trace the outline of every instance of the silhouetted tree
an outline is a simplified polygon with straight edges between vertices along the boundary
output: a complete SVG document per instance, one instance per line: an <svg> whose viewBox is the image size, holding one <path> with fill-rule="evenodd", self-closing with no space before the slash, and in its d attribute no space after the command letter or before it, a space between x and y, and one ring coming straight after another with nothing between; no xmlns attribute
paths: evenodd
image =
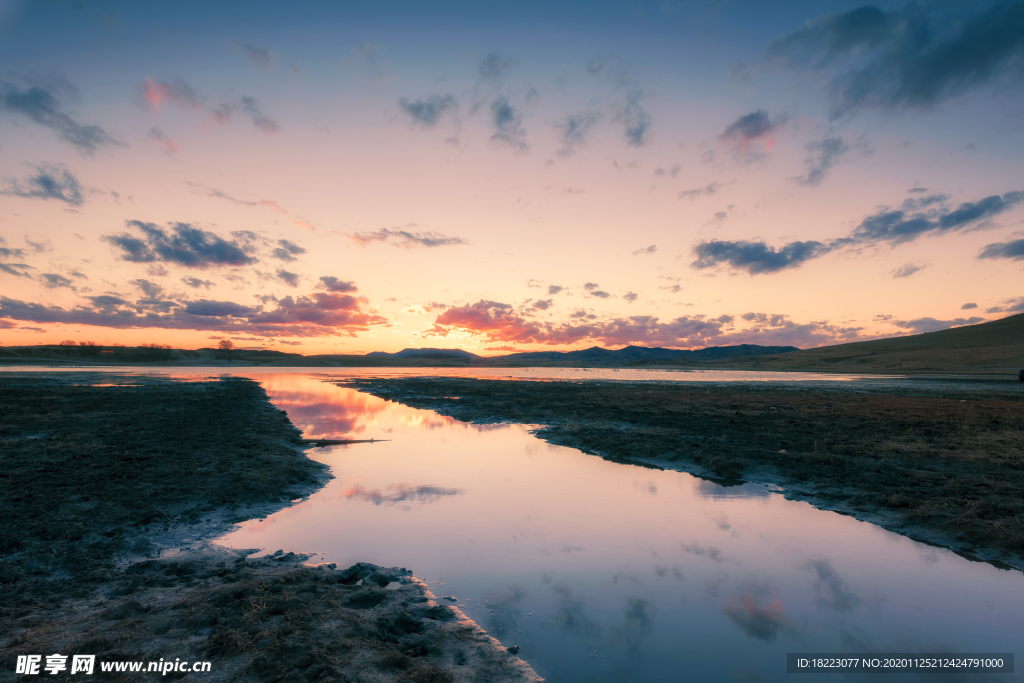
<svg viewBox="0 0 1024 683"><path fill-rule="evenodd" d="M234 346L233 341L226 339L219 341L217 348L227 352L228 360L231 363L231 353Z"/></svg>
<svg viewBox="0 0 1024 683"><path fill-rule="evenodd" d="M73 340L64 340L59 343L59 346L66 347L68 347L77 346L77 342Z"/></svg>

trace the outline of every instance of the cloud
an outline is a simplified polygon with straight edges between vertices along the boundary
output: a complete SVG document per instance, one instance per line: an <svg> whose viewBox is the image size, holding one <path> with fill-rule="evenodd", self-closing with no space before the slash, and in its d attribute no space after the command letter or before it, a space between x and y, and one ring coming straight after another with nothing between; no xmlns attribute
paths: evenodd
<svg viewBox="0 0 1024 683"><path fill-rule="evenodd" d="M927 266L926 265L914 264L908 263L893 271L892 276L896 279L909 277Z"/></svg>
<svg viewBox="0 0 1024 683"><path fill-rule="evenodd" d="M492 122L496 131L489 139L502 142L523 151L529 148L525 140L525 131L521 125L521 116L511 105L507 97L499 96L492 101L491 106Z"/></svg>
<svg viewBox="0 0 1024 683"><path fill-rule="evenodd" d="M480 337L486 342L557 345L573 344L589 340L608 346L637 345L691 348L718 345L744 344L812 346L856 340L861 328L837 327L824 322L798 324L784 315L755 313L747 314L741 328L733 316L724 315L716 318L701 316L683 316L666 322L652 316L615 317L603 319L582 309L575 310L567 323L543 322L525 319L517 314L512 306L494 301L481 300L474 304L451 306L439 314L425 336L447 337L450 333L458 331Z"/></svg>
<svg viewBox="0 0 1024 683"><path fill-rule="evenodd" d="M182 81L159 82L151 78L145 78L141 88L143 101L159 113L165 103L172 103L194 111L201 110L203 98L193 87ZM211 107L208 112L216 124L223 125L231 121L237 113L248 117L256 127L268 133L276 133L280 127L278 122L265 114L256 98L243 95L236 99L223 101Z"/></svg>
<svg viewBox="0 0 1024 683"><path fill-rule="evenodd" d="M15 196L27 198L51 199L63 202L71 206L78 207L83 205L82 188L77 178L64 166L60 164L44 164L29 166L35 170L35 174L28 177L21 181L12 178L8 180L9 186L0 195Z"/></svg>
<svg viewBox="0 0 1024 683"><path fill-rule="evenodd" d="M193 277L181 277L181 282L192 288L197 289L200 287L204 287L208 289L216 284L214 282Z"/></svg>
<svg viewBox="0 0 1024 683"><path fill-rule="evenodd" d="M369 42L365 42L353 48L352 53L362 58L370 68L370 75L367 81L368 85L375 87L382 86L393 79L390 69L391 65L390 61L381 60L382 46Z"/></svg>
<svg viewBox="0 0 1024 683"><path fill-rule="evenodd" d="M143 100L155 110L160 111L165 103L172 103L190 109L197 110L201 108L201 99L197 91L185 82L178 80L167 82L159 82L151 78L145 78L141 87Z"/></svg>
<svg viewBox="0 0 1024 683"><path fill-rule="evenodd" d="M710 196L716 193L722 186L722 184L717 182L713 182L704 187L681 191L678 194L678 198L682 199L685 198L693 200L701 196Z"/></svg>
<svg viewBox="0 0 1024 683"><path fill-rule="evenodd" d="M792 179L799 184L810 186L819 186L829 170L837 164L841 157L845 155L850 149L841 136L836 136L808 143L806 148L809 155L805 161L807 174Z"/></svg>
<svg viewBox="0 0 1024 683"><path fill-rule="evenodd" d="M543 310L547 310L553 306L553 299L548 299L546 300L540 300L536 301L532 304L532 308Z"/></svg>
<svg viewBox="0 0 1024 683"><path fill-rule="evenodd" d="M193 193L198 194L202 193L209 197L220 198L240 206L263 207L275 213L290 216L292 225L313 231L317 229L306 220L281 207L276 201L268 199L256 200L243 200L229 195L218 189L192 182L185 182L194 188Z"/></svg>
<svg viewBox="0 0 1024 683"><path fill-rule="evenodd" d="M691 268L704 269L726 263L734 269L745 271L751 275L777 272L787 269L797 267L807 261L827 253L831 248L820 242L814 241L800 241L792 242L779 249L768 246L765 242L712 240L700 243L693 247L693 252L697 259L691 263Z"/></svg>
<svg viewBox="0 0 1024 683"><path fill-rule="evenodd" d="M599 284L590 282L588 282L584 284L584 289L589 292L599 288L600 286Z"/></svg>
<svg viewBox="0 0 1024 683"><path fill-rule="evenodd" d="M974 202L963 202L953 209L946 206L947 195L935 194L904 200L901 210L885 207L863 219L849 237L834 239L826 243L815 241L795 241L776 249L761 241L743 241L714 240L700 243L692 248L698 258L690 265L695 269L702 269L726 263L736 270L743 270L751 274L770 273L799 266L805 262L844 247L885 243L896 245L912 241L923 235L940 234L972 228L1011 209L1024 201L1024 191L1014 191L999 195L993 195ZM1024 240L1014 242L991 244L984 248L977 258L1016 258Z"/></svg>
<svg viewBox="0 0 1024 683"><path fill-rule="evenodd" d="M560 132L561 149L556 152L557 156L565 158L573 155L579 147L586 143L593 127L601 118L600 113L591 111L567 116L554 125Z"/></svg>
<svg viewBox="0 0 1024 683"><path fill-rule="evenodd" d="M413 101L403 98L399 98L399 105L411 118L413 123L417 124L423 128L432 128L437 124L444 113L457 107L456 99L450 94L444 95L431 95L426 98Z"/></svg>
<svg viewBox="0 0 1024 683"><path fill-rule="evenodd" d="M26 117L36 123L52 130L58 138L71 144L84 154L90 155L98 149L107 146L122 146L124 145L97 125L80 124L66 112L60 98L61 90L58 86L34 85L22 88L13 83L0 80L0 110ZM65 92L71 88L64 87Z"/></svg>
<svg viewBox="0 0 1024 683"><path fill-rule="evenodd" d="M961 306L961 310L966 310L975 309L979 306L975 303L966 303Z"/></svg>
<svg viewBox="0 0 1024 683"><path fill-rule="evenodd" d="M632 252L633 255L637 255L655 253L657 252L657 245L653 245L647 246L649 247L639 249Z"/></svg>
<svg viewBox="0 0 1024 683"><path fill-rule="evenodd" d="M80 324L119 329L149 328L217 331L231 334L248 333L271 337L316 337L341 335L352 336L373 326L387 324L387 318L360 309L364 301L351 296L328 292L296 297L288 296L276 301L271 309L258 306L247 306L229 301L197 300L180 303L166 301L155 307L149 298L131 302L119 296L101 295L86 298L90 304L70 309L21 301L0 296L0 318L45 323Z"/></svg>
<svg viewBox="0 0 1024 683"><path fill-rule="evenodd" d="M306 253L306 249L286 239L278 240L278 247L271 251L272 258L288 262L296 260L294 256Z"/></svg>
<svg viewBox="0 0 1024 683"><path fill-rule="evenodd" d="M1024 201L1024 192L1016 191L998 195L993 195L974 202L965 202L951 210L942 208L926 212L909 213L903 210L884 209L864 219L851 236L853 240L860 242L872 242L887 241L896 244L911 241L926 233L941 233L963 229L983 220L999 215ZM933 195L939 202L946 198L941 195Z"/></svg>
<svg viewBox="0 0 1024 683"><path fill-rule="evenodd" d="M19 277L31 278L31 274L27 272L30 270L36 270L35 268L27 264L9 263L0 263L0 272L4 272Z"/></svg>
<svg viewBox="0 0 1024 683"><path fill-rule="evenodd" d="M548 295L555 295L559 293L565 289L561 286L555 285L550 285L548 288Z"/></svg>
<svg viewBox="0 0 1024 683"><path fill-rule="evenodd" d="M648 141L648 134L651 124L651 117L641 104L642 91L634 90L627 94L626 104L621 113L620 117L625 126L625 136L628 144L632 146L644 146Z"/></svg>
<svg viewBox="0 0 1024 683"><path fill-rule="evenodd" d="M1024 5L1017 0L990 3L960 5L950 17L949 8L941 3L911 3L901 10L886 11L871 5L814 18L792 33L774 40L765 52L769 61L800 70L811 70L824 75L830 103L829 117L835 119L861 109L901 110L906 109L929 109L944 101L988 85L1013 84L1020 75L1024 49Z"/></svg>
<svg viewBox="0 0 1024 683"><path fill-rule="evenodd" d="M1024 239L1019 239L1006 242L988 244L982 249L977 258L980 259L1011 259L1017 261L1024 260Z"/></svg>
<svg viewBox="0 0 1024 683"><path fill-rule="evenodd" d="M478 71L482 79L494 81L500 79L510 69L515 66L517 62L513 58L503 57L497 53L491 52L483 57L478 66Z"/></svg>
<svg viewBox="0 0 1024 683"><path fill-rule="evenodd" d="M298 274L278 268L275 273L278 279L279 279L289 286L294 288L298 286L300 278Z"/></svg>
<svg viewBox="0 0 1024 683"><path fill-rule="evenodd" d="M908 330L915 334L938 331L960 326L977 324L986 320L980 317L962 318L958 318L950 320L940 320L930 317L924 317L911 320L892 321L892 324L900 328Z"/></svg>
<svg viewBox="0 0 1024 683"><path fill-rule="evenodd" d="M73 281L58 274L50 273L39 274L40 280L46 288L54 289L55 288L66 288L75 289Z"/></svg>
<svg viewBox="0 0 1024 683"><path fill-rule="evenodd" d="M129 219L125 224L142 232L142 240L128 233L104 236L104 240L121 249L121 260L133 262L158 262L174 263L188 267L205 268L212 266L241 266L255 263L256 259L248 254L252 247L237 240L225 240L214 233L195 228L186 223L173 223L169 230L158 228L155 224Z"/></svg>
<svg viewBox="0 0 1024 683"><path fill-rule="evenodd" d="M623 296L623 299L631 303L638 299L638 295L631 291Z"/></svg>
<svg viewBox="0 0 1024 683"><path fill-rule="evenodd" d="M728 126L720 136L722 141L732 144L741 155L756 156L750 148L755 143L760 143L765 152L770 152L775 143L775 136L784 125L786 117L778 118L774 121L771 120L767 111L761 109L740 117Z"/></svg>
<svg viewBox="0 0 1024 683"><path fill-rule="evenodd" d="M590 296L605 299L609 298L611 296L609 293L602 290L594 290L590 292Z"/></svg>
<svg viewBox="0 0 1024 683"><path fill-rule="evenodd" d="M172 157L182 152L180 145L172 138L164 134L159 127L154 126L147 132L146 137L156 142L163 150L167 154Z"/></svg>
<svg viewBox="0 0 1024 683"><path fill-rule="evenodd" d="M395 246L404 248L431 247L468 244L463 238L446 236L439 233L431 232L415 233L404 230L383 228L377 231L368 233L350 233L345 236L360 245L365 245L377 242L389 242Z"/></svg>
<svg viewBox="0 0 1024 683"><path fill-rule="evenodd" d="M274 61L273 51L269 48L263 48L254 46L248 43L240 43L238 47L250 62L265 70L273 69Z"/></svg>
<svg viewBox="0 0 1024 683"><path fill-rule="evenodd" d="M676 164L668 171L662 168L657 168L654 172L655 175L662 176L668 175L673 178L676 178L679 174L681 170L681 165Z"/></svg>
<svg viewBox="0 0 1024 683"><path fill-rule="evenodd" d="M331 292L341 293L350 292L354 292L358 289L354 283L350 281L343 281L336 277L332 276L323 276L319 278L321 284L317 287L322 287Z"/></svg>

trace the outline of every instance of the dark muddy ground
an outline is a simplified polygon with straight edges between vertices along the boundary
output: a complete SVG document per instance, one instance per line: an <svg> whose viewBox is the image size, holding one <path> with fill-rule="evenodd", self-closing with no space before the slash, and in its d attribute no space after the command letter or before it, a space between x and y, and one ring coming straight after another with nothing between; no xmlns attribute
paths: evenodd
<svg viewBox="0 0 1024 683"><path fill-rule="evenodd" d="M190 680L247 681L536 681L532 670L455 609L438 605L425 586L407 571L360 564L346 570L301 565L308 556L285 553L258 560L205 543L237 521L270 513L317 489L330 475L300 449L301 435L255 381L233 378L204 382L89 374L59 376L22 373L0 376L0 630L0 680L40 678L15 674L17 655L95 654L99 677L137 681L141 673L99 673L102 661L211 661L211 673L168 672L165 677Z"/></svg>
<svg viewBox="0 0 1024 683"><path fill-rule="evenodd" d="M1024 397L1012 387L983 394L834 390L763 384L672 384L604 382L546 382L438 378L356 379L343 384L374 395L469 421L506 421L546 425L538 437L610 459L659 466L727 480L743 479L779 483L790 497L805 498L819 507L845 512L918 539L949 546L964 554L1024 569Z"/></svg>

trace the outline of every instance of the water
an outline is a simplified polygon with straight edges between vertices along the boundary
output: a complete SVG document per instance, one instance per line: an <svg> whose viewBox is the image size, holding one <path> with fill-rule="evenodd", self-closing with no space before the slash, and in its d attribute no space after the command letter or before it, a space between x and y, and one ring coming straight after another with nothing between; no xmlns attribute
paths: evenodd
<svg viewBox="0 0 1024 683"><path fill-rule="evenodd" d="M302 372L254 375L306 436L392 439L388 442L314 449L311 456L330 465L336 478L309 499L264 519L249 521L220 541L232 547L319 553L313 560L347 566L358 561L410 568L440 596L456 596L459 607L506 645L520 645L522 657L551 682L716 680L771 681L784 679L786 652L1014 652L1024 631L1024 576L967 560L847 517L815 509L753 484L725 487L684 474L613 463L535 439L525 425L474 426L341 388ZM1013 675L929 675L928 680L1013 680Z"/></svg>

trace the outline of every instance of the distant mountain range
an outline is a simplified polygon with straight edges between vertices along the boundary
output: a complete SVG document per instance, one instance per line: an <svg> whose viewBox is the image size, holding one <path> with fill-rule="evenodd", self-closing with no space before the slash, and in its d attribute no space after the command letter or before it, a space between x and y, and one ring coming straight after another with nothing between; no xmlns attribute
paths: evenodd
<svg viewBox="0 0 1024 683"><path fill-rule="evenodd" d="M408 348L395 353L377 352L368 353L364 357L393 361L424 361L428 360L449 361L461 361L473 364L516 365L538 365L578 364L618 366L648 363L663 364L683 362L705 362L731 358L781 354L800 350L792 346L762 346L745 344L732 346L711 347L695 350L683 350L654 347L631 346L616 350L605 349L597 346L582 350L566 352L525 352L489 357L483 357L460 349Z"/></svg>

